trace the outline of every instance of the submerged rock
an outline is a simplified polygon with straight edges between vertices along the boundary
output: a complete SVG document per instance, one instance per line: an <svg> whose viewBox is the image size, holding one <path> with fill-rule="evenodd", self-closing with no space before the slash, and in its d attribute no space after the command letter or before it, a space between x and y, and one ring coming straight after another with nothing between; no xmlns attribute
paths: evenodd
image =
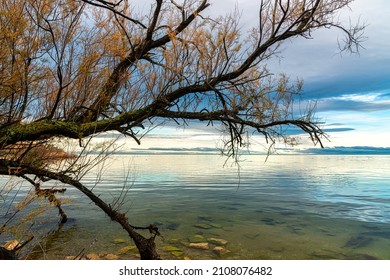
<svg viewBox="0 0 390 280"><path fill-rule="evenodd" d="M195 224L194 227L204 229L208 229L212 228L212 226L208 224L202 223L198 224Z"/></svg>
<svg viewBox="0 0 390 280"><path fill-rule="evenodd" d="M221 228L223 227L223 226L219 224L215 223L197 223L199 224L195 224L194 227L202 229Z"/></svg>
<svg viewBox="0 0 390 280"><path fill-rule="evenodd" d="M119 255L126 254L132 252L138 252L138 251L137 247L133 245L128 245L130 246L126 246L118 250L117 253Z"/></svg>
<svg viewBox="0 0 390 280"><path fill-rule="evenodd" d="M228 242L227 240L219 238L208 238L207 241L215 245L223 246L227 244Z"/></svg>
<svg viewBox="0 0 390 280"><path fill-rule="evenodd" d="M309 255L314 259L329 260L377 260L379 259L375 256L367 254L353 253L348 253L346 254L342 252L338 252L329 250L325 251L313 252Z"/></svg>
<svg viewBox="0 0 390 280"><path fill-rule="evenodd" d="M177 238L169 238L171 239L167 239L165 242L165 243L172 244L176 244L180 243L180 240Z"/></svg>
<svg viewBox="0 0 390 280"><path fill-rule="evenodd" d="M184 253L180 248L173 246L165 246L164 248L163 246L163 251L166 252L171 252L169 253L175 257L180 257L184 255Z"/></svg>
<svg viewBox="0 0 390 280"><path fill-rule="evenodd" d="M212 251L216 254L220 256L222 256L231 252L225 248L221 246L217 246L215 247L214 247Z"/></svg>
<svg viewBox="0 0 390 280"><path fill-rule="evenodd" d="M204 236L200 235L195 235L188 238L188 239L190 243L198 243L205 242L206 240L206 238Z"/></svg>
<svg viewBox="0 0 390 280"><path fill-rule="evenodd" d="M181 249L177 247L173 246L165 246L163 249L163 251L168 252L181 251Z"/></svg>
<svg viewBox="0 0 390 280"><path fill-rule="evenodd" d="M208 225L214 228L219 228L217 229L222 228L224 227L220 224L214 223L208 223Z"/></svg>
<svg viewBox="0 0 390 280"><path fill-rule="evenodd" d="M16 240L13 240L9 241L2 247L9 251L12 251L16 249L20 244L20 242Z"/></svg>
<svg viewBox="0 0 390 280"><path fill-rule="evenodd" d="M364 247L366 246L373 241L373 238L360 235L359 236L355 236L350 238L345 244L344 247L350 248L354 249Z"/></svg>
<svg viewBox="0 0 390 280"><path fill-rule="evenodd" d="M205 242L201 242L203 243L189 243L188 246L190 248L197 249L208 250L209 248L209 243Z"/></svg>
<svg viewBox="0 0 390 280"><path fill-rule="evenodd" d="M105 254L105 259L108 260L117 260L120 258L116 255L112 254L107 254L106 256Z"/></svg>
<svg viewBox="0 0 390 280"><path fill-rule="evenodd" d="M299 227L292 225L287 227L289 231L290 232L297 235L304 235L304 233L302 231L303 229Z"/></svg>
<svg viewBox="0 0 390 280"><path fill-rule="evenodd" d="M180 225L179 223L171 223L169 224L165 227L169 230L173 230L171 231L177 230Z"/></svg>
<svg viewBox="0 0 390 280"><path fill-rule="evenodd" d="M86 257L87 260L100 260L100 258L98 254L94 253L89 253L91 254L87 254Z"/></svg>
<svg viewBox="0 0 390 280"><path fill-rule="evenodd" d="M246 234L242 235L248 239L253 240L260 236L260 233L251 234L249 233L244 233Z"/></svg>
<svg viewBox="0 0 390 280"><path fill-rule="evenodd" d="M267 225L275 225L276 223L276 221L272 218L262 218L261 221Z"/></svg>
<svg viewBox="0 0 390 280"><path fill-rule="evenodd" d="M115 238L113 241L113 243L117 244L126 243L127 240L123 238Z"/></svg>
<svg viewBox="0 0 390 280"><path fill-rule="evenodd" d="M180 257L184 255L184 252L180 251L175 251L171 252L172 255L176 257Z"/></svg>
<svg viewBox="0 0 390 280"><path fill-rule="evenodd" d="M198 219L201 220L210 222L213 221L213 218L209 216L198 216Z"/></svg>

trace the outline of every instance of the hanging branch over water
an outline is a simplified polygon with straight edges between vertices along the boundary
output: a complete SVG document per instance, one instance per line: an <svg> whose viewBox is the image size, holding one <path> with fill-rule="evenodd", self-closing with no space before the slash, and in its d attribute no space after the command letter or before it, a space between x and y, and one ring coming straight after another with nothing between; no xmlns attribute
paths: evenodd
<svg viewBox="0 0 390 280"><path fill-rule="evenodd" d="M238 12L226 16L206 17L204 12L213 6L209 0L175 1L154 0L149 13L142 13L128 0L113 1L97 0L35 0L1 1L0 45L0 174L25 178L34 185L38 182L29 178L47 178L74 187L84 194L127 231L141 252L141 258L159 258L153 240L159 230L151 226L147 227L152 234L151 238L142 237L120 211L114 210L79 181L94 163L79 164L93 142L94 137L102 133L119 133L132 139L138 144L142 144L141 139L151 127L171 121L178 125L187 125L192 119L222 128L227 140L223 143L225 155L233 157L252 139L248 135L257 134L264 137L271 145L277 141L292 142L284 127L297 127L315 143L321 146L325 135L310 111L298 113L294 111L294 98L302 90L302 81L293 82L284 74L275 75L268 70L267 64L277 53L283 42L299 37L310 38L316 29L333 28L345 35L345 44L342 49L354 52L359 48L364 27L359 25L348 27L337 21L338 13L350 4L352 0L260 0L257 24L245 34L240 28ZM78 156L70 157L61 154L65 140L77 140L82 149ZM60 202L54 195L54 190L39 189L35 193L45 195L65 215Z"/></svg>
<svg viewBox="0 0 390 280"><path fill-rule="evenodd" d="M79 181L73 179L69 176L59 173L49 171L26 165L20 165L19 163L5 160L0 160L1 165L0 167L0 174L5 174L7 171L9 175L21 177L26 179L28 174L33 174L39 177L52 180L55 180L74 187L85 195L113 220L119 223L125 231L126 230L135 243L140 252L141 259L158 259L160 258L154 246L153 246L156 235L159 235L158 229L154 224L147 227L138 227L130 225L125 215L112 208L112 207L101 199ZM147 229L153 235L149 238L145 238L134 230L136 229ZM12 167L16 167L13 172L8 170L4 170L1 166L5 166ZM53 190L49 190L49 196L52 195ZM46 190L38 190L38 192L45 192Z"/></svg>

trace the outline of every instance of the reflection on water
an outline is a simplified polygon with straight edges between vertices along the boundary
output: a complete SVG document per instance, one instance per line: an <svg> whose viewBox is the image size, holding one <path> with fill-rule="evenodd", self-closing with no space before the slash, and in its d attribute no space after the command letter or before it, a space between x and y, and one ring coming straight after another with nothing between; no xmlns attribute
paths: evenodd
<svg viewBox="0 0 390 280"><path fill-rule="evenodd" d="M156 240L163 258L221 259L390 259L390 187L389 178L390 156L271 156L265 164L265 156L247 156L241 164L240 173L236 167L223 167L225 159L212 155L147 155L127 156L117 156L108 164L101 183L93 189L107 201L114 202L125 186L127 193L122 208L127 213L132 224L137 225L158 224L163 237ZM103 252L118 253L131 243L122 230L75 190L69 189L66 194L72 201L63 207L72 220L61 228L45 244L45 255L38 254L36 258L61 259L68 255L76 255L83 249L87 252ZM209 242L209 250L189 248L187 244L195 240ZM92 173L83 182L92 186L96 183L96 176ZM125 259L136 257L134 251L118 256ZM229 243L222 245L215 243L214 239L221 239ZM219 251L214 247L222 247L225 251ZM127 185L123 184L127 175L128 179Z"/></svg>

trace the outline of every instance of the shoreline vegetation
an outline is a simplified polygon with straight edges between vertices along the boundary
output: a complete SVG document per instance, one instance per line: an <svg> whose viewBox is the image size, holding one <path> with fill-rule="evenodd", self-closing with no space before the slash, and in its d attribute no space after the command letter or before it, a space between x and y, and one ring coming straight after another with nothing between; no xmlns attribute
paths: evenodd
<svg viewBox="0 0 390 280"><path fill-rule="evenodd" d="M254 156L262 155L266 156L270 154L273 156L283 155L282 156L290 155L294 156L299 155L369 155L384 155L382 156L390 155L390 147L358 146L334 146L336 147L312 148L276 148L271 151L266 150L262 151L258 150L247 150L241 151L240 155L245 156L255 155ZM206 147L184 148L178 148L168 147L166 148L151 147L147 148L133 148L129 150L121 150L110 152L106 154L119 155L184 155L221 155L221 150L217 148ZM93 152L93 151L88 154L94 155L98 155L102 152Z"/></svg>
<svg viewBox="0 0 390 280"><path fill-rule="evenodd" d="M73 160L77 158L77 155L66 152L62 149L49 144L39 145L35 146L30 143L17 143L0 150L0 160L8 160L16 158L21 158L20 164L27 164L39 168L45 167L46 168L52 164L55 164L67 160ZM32 184L36 198L42 198L47 199L49 203L57 208L61 217L60 224L62 224L66 222L68 218L61 206L62 202L56 196L57 193L65 193L66 188L57 189L53 187L49 188L41 188L41 184L35 183L28 177L21 176ZM4 244L0 244L0 260L11 260L16 259L19 251L33 240L35 236L31 236L22 242L15 239L10 240ZM6 232L7 223L9 223L14 218L16 214L29 204L34 199L28 198L25 205L23 202L18 202L15 212L11 214L9 219L5 221L5 223L1 225L0 233ZM18 169L18 167L9 167L14 169ZM30 214L34 215L32 210ZM13 169L10 173L15 172ZM27 218L23 217L22 220Z"/></svg>
<svg viewBox="0 0 390 280"><path fill-rule="evenodd" d="M10 145L0 150L0 159L10 159L18 157L28 162L32 162L36 159L39 159L39 163L43 164L43 161L49 162L53 163L68 159L73 159L78 156L75 154L69 153L60 148L54 146L49 144L35 145L31 145L31 143L19 143Z"/></svg>

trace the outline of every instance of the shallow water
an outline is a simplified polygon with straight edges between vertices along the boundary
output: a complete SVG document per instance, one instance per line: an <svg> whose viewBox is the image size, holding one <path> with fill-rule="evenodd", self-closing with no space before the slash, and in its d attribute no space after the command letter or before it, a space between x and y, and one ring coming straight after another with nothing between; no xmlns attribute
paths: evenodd
<svg viewBox="0 0 390 280"><path fill-rule="evenodd" d="M106 166L102 181L94 187L94 191L114 206L117 196L125 190L126 196L120 208L127 212L131 224L142 226L154 223L159 226L162 237L157 238L158 249L164 259L169 259L188 257L192 259L390 259L390 164L390 156L351 156L273 155L265 163L265 156L254 155L244 157L239 170L236 166L224 166L225 159L215 155L117 155ZM131 243L124 232L94 205L80 195L78 191L69 188L64 196L70 200L63 207L71 220L37 247L34 258L58 259L81 252L114 253ZM231 252L221 255L214 253L210 244L210 250L188 249L187 244L194 235L200 235L205 238L221 238L229 241L224 247ZM92 188L96 181L96 175L91 172L83 181ZM181 252L175 257L167 245L177 247ZM118 256L121 258L136 258L135 252ZM128 174L127 185L123 184Z"/></svg>

